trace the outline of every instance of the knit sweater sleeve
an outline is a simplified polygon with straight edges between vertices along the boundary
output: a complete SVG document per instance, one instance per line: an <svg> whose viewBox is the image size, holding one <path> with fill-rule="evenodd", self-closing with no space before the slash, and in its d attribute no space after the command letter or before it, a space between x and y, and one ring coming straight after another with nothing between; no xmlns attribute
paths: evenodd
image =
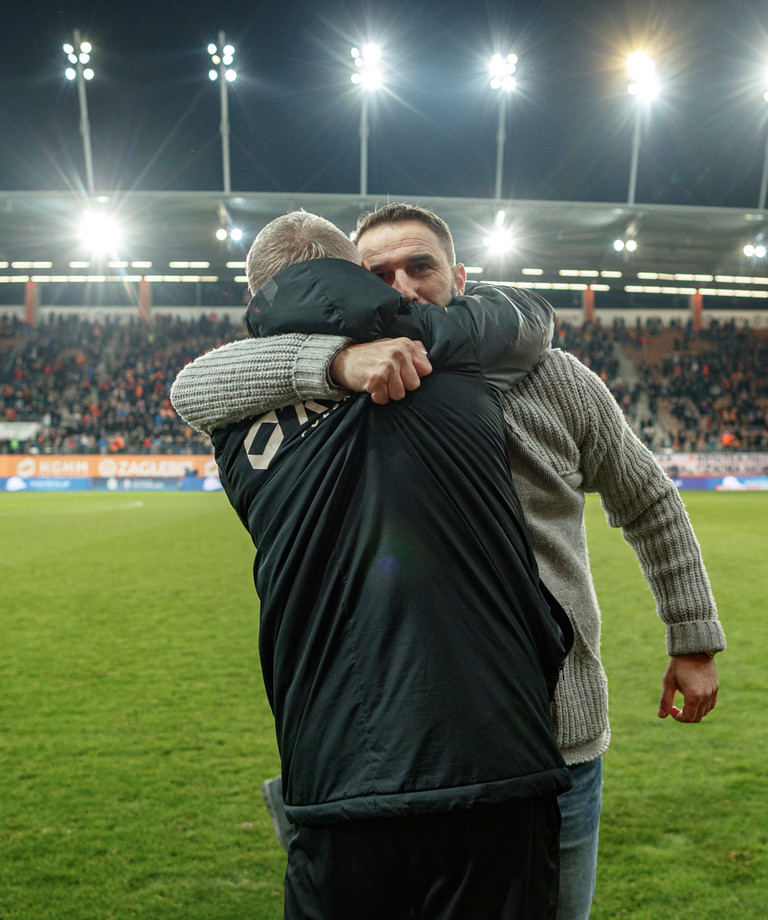
<svg viewBox="0 0 768 920"><path fill-rule="evenodd" d="M655 599L659 616L666 625L668 654L672 655L723 650L726 644L700 548L678 490L649 451L632 432L612 395L601 379L572 356L568 356L581 407L580 444L585 492L599 492L609 525L622 529L623 537L634 551Z"/></svg>
<svg viewBox="0 0 768 920"><path fill-rule="evenodd" d="M189 425L207 434L214 430L248 417L262 414L272 409L314 398L340 399L345 391L333 387L328 376L328 369L333 358L350 340L336 336L287 334L259 339L252 338L235 341L201 355L182 369L171 387L170 397L175 410Z"/></svg>

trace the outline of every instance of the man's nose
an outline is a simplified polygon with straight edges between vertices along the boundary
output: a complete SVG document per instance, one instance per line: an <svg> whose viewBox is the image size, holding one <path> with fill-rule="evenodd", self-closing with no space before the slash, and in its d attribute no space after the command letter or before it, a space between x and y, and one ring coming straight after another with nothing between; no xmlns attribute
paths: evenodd
<svg viewBox="0 0 768 920"><path fill-rule="evenodd" d="M395 274L393 285L396 290L410 302L418 300L418 292L417 287L412 279L406 271L398 270Z"/></svg>

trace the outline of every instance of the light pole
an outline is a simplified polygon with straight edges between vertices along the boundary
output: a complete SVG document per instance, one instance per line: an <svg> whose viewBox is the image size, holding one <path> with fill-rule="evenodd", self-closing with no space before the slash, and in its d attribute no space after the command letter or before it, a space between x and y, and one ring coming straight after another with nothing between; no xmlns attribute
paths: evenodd
<svg viewBox="0 0 768 920"><path fill-rule="evenodd" d="M768 139L767 141L764 162L759 195L759 201L758 206L759 210L764 210L766 205L766 194L768 190ZM764 102L768 103L768 90L766 90L763 95ZM766 80L768 83L768 73L766 73Z"/></svg>
<svg viewBox="0 0 768 920"><path fill-rule="evenodd" d="M499 108L497 134L497 154L494 198L497 200L501 200L504 149L506 137L506 112L509 93L515 90L517 85L514 75L517 67L518 57L513 52L507 55L495 54L491 57L490 68L490 87L498 92Z"/></svg>
<svg viewBox="0 0 768 920"><path fill-rule="evenodd" d="M360 140L360 196L364 198L367 194L368 156L368 139L369 135L368 114L368 104L369 92L378 88L383 84L383 78L380 68L381 52L379 46L369 44L360 49L353 47L351 53L356 70L351 77L351 82L361 88L361 112L359 132Z"/></svg>
<svg viewBox="0 0 768 920"><path fill-rule="evenodd" d="M236 71L232 68L235 50L231 44L227 44L224 31L219 31L218 36L218 44L212 43L207 46L214 67L209 70L209 78L214 82L218 80L220 89L220 131L222 147L223 179L224 192L231 193L230 158L229 140L230 132L228 104L228 85L236 79Z"/></svg>
<svg viewBox="0 0 768 920"><path fill-rule="evenodd" d="M627 92L636 97L635 108L634 129L628 193L628 204L635 204L639 151L641 140L642 119L644 112L641 104L650 102L658 93L658 83L654 62L643 52L637 52L629 57L627 64L631 80Z"/></svg>
<svg viewBox="0 0 768 920"><path fill-rule="evenodd" d="M65 72L66 77L71 81L76 80L78 92L80 115L80 131L83 141L86 176L86 184L90 195L94 196L95 188L86 87L86 82L94 78L94 70L89 66L92 47L90 42L82 41L79 30L74 30L73 37L74 44L64 43L63 48L70 65Z"/></svg>

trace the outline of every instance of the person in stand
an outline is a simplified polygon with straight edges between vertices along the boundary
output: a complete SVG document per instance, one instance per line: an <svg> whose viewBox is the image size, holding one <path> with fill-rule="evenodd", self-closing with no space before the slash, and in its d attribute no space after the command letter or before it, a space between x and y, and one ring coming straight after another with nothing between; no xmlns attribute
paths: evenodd
<svg viewBox="0 0 768 920"><path fill-rule="evenodd" d="M254 572L260 603L259 647L265 686L275 718L286 810L297 830L290 842L285 891L285 917L382 920L553 920L556 912L559 815L556 796L569 786L569 775L552 732L550 701L573 631L560 606L541 584L507 465L501 415L501 393L544 355L552 334L552 308L536 297L481 290L446 307L411 303L360 265L357 249L337 228L316 216L297 211L271 222L257 237L246 262L252 299L246 323L255 337L290 331L339 334L365 340L386 336L405 337L428 348L432 370L409 400L377 405L364 394L298 404L218 428L212 438L225 491L257 548Z"/></svg>
<svg viewBox="0 0 768 920"><path fill-rule="evenodd" d="M677 489L632 431L604 383L572 355L555 348L504 396L504 420L509 461L543 579L565 608L573 624L576 638L555 693L553 712L556 737L571 774L573 788L561 796L561 869L558 920L587 920L595 889L602 793L602 758L610 743L607 682L600 658L601 617L590 571L584 522L585 493L599 493L610 525L619 528L635 552L665 626L668 659L657 716L689 723L699 723L717 704L718 680L714 655L727 647L700 550ZM339 397L347 391L368 392L375 403L411 399L424 372L415 343L401 338L358 345L343 337L287 335L268 340L235 342L200 357L181 373L174 386L189 424L209 433L237 418L303 398ZM447 304L454 295L471 292L461 265L457 263L449 229L438 216L423 208L395 202L359 219L356 242L366 265L410 301ZM283 840L289 829L280 805L279 780L265 783L265 795L277 831L283 821ZM675 705L677 692L684 696L682 708Z"/></svg>

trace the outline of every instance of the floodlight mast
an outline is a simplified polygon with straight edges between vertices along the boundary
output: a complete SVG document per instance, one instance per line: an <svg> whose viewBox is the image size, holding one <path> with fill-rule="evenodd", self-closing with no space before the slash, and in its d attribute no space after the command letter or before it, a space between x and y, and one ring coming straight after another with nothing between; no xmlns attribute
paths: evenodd
<svg viewBox="0 0 768 920"><path fill-rule="evenodd" d="M631 205L635 204L639 153L641 138L642 121L644 110L641 103L648 102L654 98L658 90L658 86L654 62L643 52L637 52L628 59L627 65L632 81L628 88L628 92L635 97L635 109L634 128L627 203Z"/></svg>
<svg viewBox="0 0 768 920"><path fill-rule="evenodd" d="M230 136L230 130L228 104L228 84L236 79L236 72L231 66L234 60L235 48L227 44L224 31L218 31L218 46L212 43L207 47L215 68L209 71L209 76L212 81L218 80L220 93L220 130L222 150L223 188L226 193L231 192L230 152L229 140Z"/></svg>
<svg viewBox="0 0 768 920"><path fill-rule="evenodd" d="M360 49L353 47L351 53L356 69L351 78L352 83L361 87L361 111L359 132L360 142L360 197L365 197L367 193L368 165L368 143L369 133L368 110L368 92L381 86L382 78L379 67L380 55L380 50L377 46L368 44Z"/></svg>
<svg viewBox="0 0 768 920"><path fill-rule="evenodd" d="M360 196L364 198L367 194L368 160L368 142L369 134L368 111L368 96L364 91L362 97L360 126L359 131L361 148L360 161Z"/></svg>
<svg viewBox="0 0 768 920"><path fill-rule="evenodd" d="M758 210L765 210L766 202L766 195L768 191L768 140L767 140L759 195ZM763 97L764 101L768 104L768 90L765 90ZM765 77L768 79L768 72Z"/></svg>
<svg viewBox="0 0 768 920"><path fill-rule="evenodd" d="M516 89L516 81L513 75L516 70L518 58L513 52L505 56L494 54L491 59L490 66L490 84L491 88L498 91L499 107L497 133L497 153L494 198L500 201L502 193L503 162L506 133L506 116L509 94Z"/></svg>
<svg viewBox="0 0 768 920"><path fill-rule="evenodd" d="M768 189L768 142L767 142L760 188L758 206L758 210L765 210L766 204L766 193Z"/></svg>
<svg viewBox="0 0 768 920"><path fill-rule="evenodd" d="M95 187L86 86L86 80L91 80L94 74L92 68L84 66L90 62L90 54L92 47L89 42L82 41L80 31L75 29L73 35L73 45L65 44L64 49L69 61L72 66L66 70L67 79L76 80L78 93L80 116L80 131L83 141L86 176L86 185L90 196L95 195Z"/></svg>
<svg viewBox="0 0 768 920"><path fill-rule="evenodd" d="M639 105L635 111L633 140L631 157L630 172L627 203L632 205L635 204L640 142L641 140L641 113Z"/></svg>

